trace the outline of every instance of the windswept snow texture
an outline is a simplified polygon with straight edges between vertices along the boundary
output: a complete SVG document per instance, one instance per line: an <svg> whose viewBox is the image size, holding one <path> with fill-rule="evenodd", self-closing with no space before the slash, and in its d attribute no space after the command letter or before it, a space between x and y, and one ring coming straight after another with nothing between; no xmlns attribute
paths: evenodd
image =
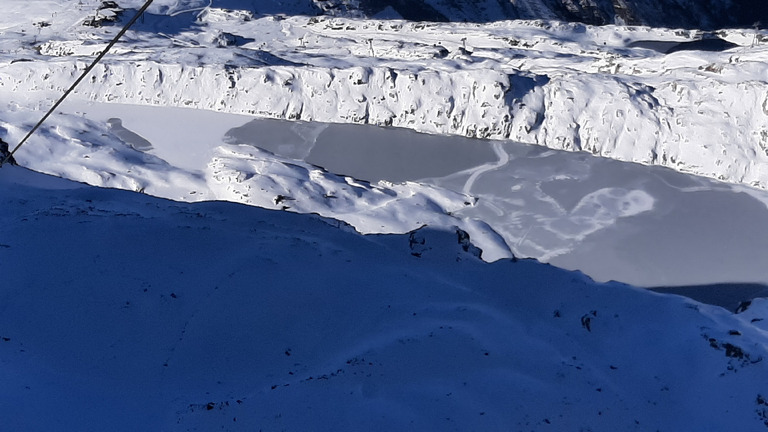
<svg viewBox="0 0 768 432"><path fill-rule="evenodd" d="M3 268L0 302L0 410L5 430L44 431L222 430L511 430L765 430L768 424L768 341L764 324L768 303L757 299L741 315L676 296L662 295L616 283L598 285L581 274L527 260L482 262L462 231L421 229L404 235L362 236L331 220L222 202L188 204L168 201L131 192L99 189L6 165L0 171L0 258Z"/></svg>

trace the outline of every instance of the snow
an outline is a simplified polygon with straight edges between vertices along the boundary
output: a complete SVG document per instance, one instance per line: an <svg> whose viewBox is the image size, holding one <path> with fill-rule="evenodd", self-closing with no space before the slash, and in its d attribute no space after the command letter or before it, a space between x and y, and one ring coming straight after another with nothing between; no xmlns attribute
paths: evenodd
<svg viewBox="0 0 768 432"><path fill-rule="evenodd" d="M313 178L297 179L296 187L314 184L321 195L308 195L287 210L347 215L344 219L362 233L404 232L426 223L459 227L469 232L489 262L506 256L531 257L584 272L599 280L620 280L642 286L659 286L740 282L766 283L767 233L761 226L765 211L757 202L768 203L762 184L768 154L762 150L763 34L752 30L723 30L717 35L740 46L724 52L680 51L668 55L645 48L653 43L684 43L700 36L697 31L615 26L598 27L542 21L508 21L483 24L437 23L268 14L273 4L160 2L150 11L48 122L47 126L15 155L23 166L100 186L117 187L183 201L223 199L278 208L277 195L289 197L300 192L260 185L254 167L209 166L214 156L236 144L254 145L277 155L271 169L308 175L322 166L337 185L319 187ZM98 50L117 29L113 27L87 28L80 24L99 2L83 2L74 8L52 11L52 4L35 2L10 7L10 17L27 16L5 25L0 73L0 101L8 107L0 123L9 142L18 141L91 59L75 53L48 51L53 46ZM346 176L371 182L370 188L399 196L385 207L362 205L360 214L348 203L334 207L321 189L348 188ZM727 186L619 164L604 166L597 159L531 151L520 142L670 168L748 185ZM345 129L337 122L392 126L433 134L426 138L387 128ZM221 171L229 178L249 179L247 189L261 193L260 197L244 198L241 186L221 187ZM254 116L293 120L290 126L271 122L249 127ZM638 207L629 212L613 207L623 196L638 200ZM608 200L596 200L602 189L616 196ZM127 17L140 2L124 2ZM286 2L284 11L310 13ZM461 136L494 138L491 142L466 139ZM696 213L699 224L680 219ZM404 189L392 184L410 182Z"/></svg>
<svg viewBox="0 0 768 432"><path fill-rule="evenodd" d="M768 192L764 32L726 29L716 35L739 46L723 51L668 51L702 36L697 31L625 26L596 27L547 21L506 21L480 24L408 22L392 7L374 19L350 18L361 11L356 1L324 4L332 16L317 16L320 2L159 0L16 156L21 166L0 168L0 266L0 413L8 430L654 430L764 430L768 420L765 316ZM19 141L117 31L116 26L83 27L101 1L6 1L0 28L0 135L13 145ZM107 10L124 22L142 1L124 0L125 14Z"/></svg>
<svg viewBox="0 0 768 432"><path fill-rule="evenodd" d="M763 34L753 30L724 30L718 33L739 46L722 52L680 51L668 55L632 45L641 42L686 42L698 37L696 32L635 27L600 27L537 21L511 21L483 24L436 23L296 16L282 19L208 8L199 13L179 13L170 18L152 15L94 73L95 79L79 88L79 97L100 101L186 107L307 121L363 123L404 127L424 132L493 138L505 138L567 150L581 150L621 160L668 166L674 169L766 189L766 137L768 122L763 107L766 97ZM52 42L32 42L41 47L38 55L31 46L14 49L11 58L51 56L42 61L8 63L1 71L2 90L30 94L59 92L78 66L78 54L93 53L101 48L94 40L115 29L77 30L74 41L60 41L55 25L34 30L39 38L56 35ZM231 34L235 44L227 49L204 49L221 46L221 34Z"/></svg>
<svg viewBox="0 0 768 432"><path fill-rule="evenodd" d="M677 296L660 295L619 284L596 284L581 274L526 260L486 263L463 249L454 232L424 229L406 235L362 236L331 220L223 202L181 204L127 191L98 189L7 166L0 170L3 207L0 249L4 270L0 324L0 407L6 427L15 430L140 430L282 429L359 430L424 429L545 430L549 428L613 430L737 428L762 431L764 420L766 333L755 325L762 302L738 315Z"/></svg>

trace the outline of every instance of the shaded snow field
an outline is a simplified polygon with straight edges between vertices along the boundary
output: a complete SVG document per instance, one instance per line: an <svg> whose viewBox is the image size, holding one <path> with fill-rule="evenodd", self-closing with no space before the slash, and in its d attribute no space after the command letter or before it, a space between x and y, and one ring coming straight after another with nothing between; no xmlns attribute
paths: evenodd
<svg viewBox="0 0 768 432"><path fill-rule="evenodd" d="M618 280L640 286L664 286L768 281L768 227L768 193L669 170L505 141L490 141L451 136L427 135L406 130L371 126L291 122L196 110L79 102L66 103L57 128L45 133L48 150L62 156L21 160L30 167L100 185L121 187L188 201L222 199L293 211L321 213L344 220L363 233L405 232L425 224L436 226L459 226L468 231L488 261L506 256L531 257L568 269L579 269L597 280ZM105 153L91 147L80 148L69 137L78 135L77 127L89 129L83 139L93 134L103 141L114 141ZM145 154L135 150L138 143L149 149ZM73 159L83 166L73 168ZM353 194L340 192L351 187Z"/></svg>
<svg viewBox="0 0 768 432"><path fill-rule="evenodd" d="M374 431L417 430L548 431L763 430L768 417L766 317L768 301L758 299L742 314L679 297L655 294L618 283L597 284L582 275L530 260L482 262L462 248L454 231L422 229L409 235L361 235L336 227L333 220L222 202L182 203L125 191L91 187L12 166L0 168L0 259L4 272L0 293L0 430L29 432L70 431Z"/></svg>

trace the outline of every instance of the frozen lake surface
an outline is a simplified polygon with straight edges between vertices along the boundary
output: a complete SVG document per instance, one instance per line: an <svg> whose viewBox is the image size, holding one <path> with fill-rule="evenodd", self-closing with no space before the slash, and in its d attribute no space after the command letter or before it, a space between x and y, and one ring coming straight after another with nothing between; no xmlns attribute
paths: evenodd
<svg viewBox="0 0 768 432"><path fill-rule="evenodd" d="M599 281L616 280L646 287L735 283L768 283L768 226L768 193L664 169L512 142L477 140L460 137L421 134L406 130L357 125L291 122L196 110L108 104L71 104L69 109L98 122L121 121L120 133L146 139L147 152L189 172L203 172L215 147L224 143L252 145L281 156L316 164L331 172L352 176L359 180L416 181L475 196L477 203L456 212L456 216L483 220L502 236L517 257L533 257L567 269L579 269Z"/></svg>

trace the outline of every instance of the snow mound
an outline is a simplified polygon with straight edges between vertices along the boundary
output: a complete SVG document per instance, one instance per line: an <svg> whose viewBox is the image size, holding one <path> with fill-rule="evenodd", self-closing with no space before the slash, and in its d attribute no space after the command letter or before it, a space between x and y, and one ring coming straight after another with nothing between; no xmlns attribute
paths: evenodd
<svg viewBox="0 0 768 432"><path fill-rule="evenodd" d="M375 233L407 232L425 225L448 226L462 223L457 219L452 217L450 213L473 204L474 199L457 193L420 184L408 182L396 184L381 181L374 185L326 172L320 168L296 161L279 158L255 147L244 145L234 146L224 146L217 148L208 168L207 177L211 179L211 188L217 198L267 208L274 208L305 213L315 213L344 221L352 225L361 232Z"/></svg>

